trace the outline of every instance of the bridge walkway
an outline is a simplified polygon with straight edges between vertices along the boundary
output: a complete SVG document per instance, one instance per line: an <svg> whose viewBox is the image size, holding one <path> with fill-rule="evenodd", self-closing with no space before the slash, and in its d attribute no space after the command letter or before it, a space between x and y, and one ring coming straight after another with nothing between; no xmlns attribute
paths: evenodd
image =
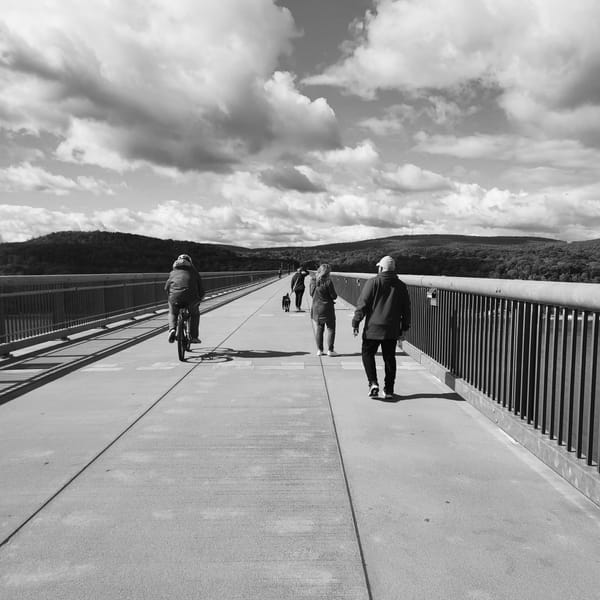
<svg viewBox="0 0 600 600"><path fill-rule="evenodd" d="M282 313L279 302L290 281L285 278L202 316L201 343L183 364L163 334L97 361L0 406L0 597L6 600L51 599L241 599L280 600L304 598L357 600L442 599L470 600L596 598L600 587L600 510L409 357L400 353L396 398L391 402L368 399L357 340L351 336L351 306L337 302L337 357L317 357L309 312Z"/></svg>

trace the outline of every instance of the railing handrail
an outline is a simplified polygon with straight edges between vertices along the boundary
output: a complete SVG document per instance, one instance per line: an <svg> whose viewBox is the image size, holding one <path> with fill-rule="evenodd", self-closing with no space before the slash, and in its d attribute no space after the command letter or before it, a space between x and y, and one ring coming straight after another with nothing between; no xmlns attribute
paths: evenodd
<svg viewBox="0 0 600 600"><path fill-rule="evenodd" d="M88 274L65 274L43 275L0 275L0 289L14 285L41 284L52 284L103 281L151 280L162 279L167 280L169 272L136 273L110 273ZM200 276L222 277L226 277L234 273L239 275L250 274L273 273L278 271L274 269L267 270L229 271L200 271Z"/></svg>
<svg viewBox="0 0 600 600"><path fill-rule="evenodd" d="M501 279L493 279L462 277L430 276L398 274L398 277L408 285L462 292L500 298L531 302L548 305L569 307L584 310L600 311L600 284L594 283L580 283ZM335 276L362 279L367 279L375 276L375 274L334 272Z"/></svg>
<svg viewBox="0 0 600 600"><path fill-rule="evenodd" d="M600 285L596 284L408 275L399 273L399 278L406 282L411 302L411 327L406 333L406 351L468 401L479 408L510 435L516 438L592 500L600 506L600 396L596 393L600 388ZM366 282L375 274L332 272L337 294L354 306Z"/></svg>
<svg viewBox="0 0 600 600"><path fill-rule="evenodd" d="M0 276L0 355L5 355L17 349L54 338L67 336L85 329L102 327L120 320L130 319L140 315L154 313L167 307L167 298L165 287L169 273L131 273ZM222 291L275 276L276 270L201 272L206 294Z"/></svg>

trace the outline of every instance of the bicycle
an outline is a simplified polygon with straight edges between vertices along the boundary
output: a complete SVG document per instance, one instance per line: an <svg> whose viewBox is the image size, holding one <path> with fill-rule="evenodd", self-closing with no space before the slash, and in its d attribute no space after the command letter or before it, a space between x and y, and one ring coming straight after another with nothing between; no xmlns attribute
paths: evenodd
<svg viewBox="0 0 600 600"><path fill-rule="evenodd" d="M186 306L179 309L176 326L176 336L178 357L180 361L185 361L185 352L190 351L191 343L191 337L189 332L191 315L189 310Z"/></svg>

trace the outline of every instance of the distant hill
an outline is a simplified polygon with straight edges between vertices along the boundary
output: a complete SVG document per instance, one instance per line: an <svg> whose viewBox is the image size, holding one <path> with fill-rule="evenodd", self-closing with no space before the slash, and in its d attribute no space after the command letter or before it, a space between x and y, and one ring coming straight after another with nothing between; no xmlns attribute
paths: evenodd
<svg viewBox="0 0 600 600"><path fill-rule="evenodd" d="M91 232L78 232L66 231L51 234L24 242L0 244L0 274L56 274L134 272L168 272L173 261L179 254L188 253L192 258L200 271L223 270L256 270L252 259L233 246L213 244L202 244L188 241L166 240L138 235L97 231ZM279 268L279 263L267 260L265 268Z"/></svg>
<svg viewBox="0 0 600 600"><path fill-rule="evenodd" d="M570 243L548 238L524 237L486 237L451 235L392 236L355 242L328 244L309 247L294 247L246 248L240 246L196 243L188 241L166 240L131 234L100 232L74 232L64 231L18 243L0 243L0 275L135 272L167 272L174 258L181 253L190 254L200 271L253 270L296 268L300 264L313 269L323 262L331 263L333 270L349 272L375 272L375 264L381 256L389 254L396 259L398 273L412 274L568 281L600 282L600 240Z"/></svg>

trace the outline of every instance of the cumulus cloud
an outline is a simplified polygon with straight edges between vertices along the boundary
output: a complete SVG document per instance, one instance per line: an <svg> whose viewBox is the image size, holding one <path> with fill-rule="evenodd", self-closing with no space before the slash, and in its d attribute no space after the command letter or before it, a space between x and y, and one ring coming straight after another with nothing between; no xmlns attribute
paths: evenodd
<svg viewBox="0 0 600 600"><path fill-rule="evenodd" d="M597 23L600 19L600 4L595 0L579 0L575 3L566 3L561 0L497 0L493 2L473 2L469 0L376 0L374 10L367 12L363 20L354 26L355 38L340 61L324 69L322 73L306 78L304 83L338 86L372 99L379 90L395 89L405 92L428 90L457 90L474 84L499 90L498 100L508 115L518 123L540 132L545 128L562 135L569 131L588 137L590 128L595 134L597 143L600 136L600 45L598 41Z"/></svg>
<svg viewBox="0 0 600 600"><path fill-rule="evenodd" d="M379 152L371 140L365 140L353 148L351 147L345 147L337 150L333 150L325 152L314 152L313 155L322 162L329 165L354 168L369 168L376 164L380 159Z"/></svg>
<svg viewBox="0 0 600 600"><path fill-rule="evenodd" d="M600 163L600 151L594 148L587 147L577 140L572 139L536 140L520 136L506 135L488 135L480 134L460 137L452 135L430 135L424 132L419 132L415 137L416 143L414 150L427 153L453 156L464 159L492 159L533 165L537 164L570 169L577 168L582 169L597 168Z"/></svg>
<svg viewBox="0 0 600 600"><path fill-rule="evenodd" d="M272 188L251 172L239 172L229 176L212 203L170 200L142 209L125 208L97 209L88 213L26 206L0 205L0 235L4 241L17 241L59 230L95 230L122 231L164 238L191 239L253 247L280 245L307 245L412 233L466 233L484 235L538 235L567 239L595 239L600 225L600 184L595 182L577 187L547 187L534 193L515 193L505 189L483 187L476 184L453 182L452 186L424 195L422 191L407 190L400 193L380 186L361 193L351 186L338 185L328 192L315 193ZM399 169L397 177L405 187L421 185L431 176L414 166L410 169Z"/></svg>
<svg viewBox="0 0 600 600"><path fill-rule="evenodd" d="M324 191L324 187L313 182L309 177L296 167L283 167L276 169L276 168L264 170L260 175L261 180L267 185L281 189L295 190L301 192L319 192Z"/></svg>
<svg viewBox="0 0 600 600"><path fill-rule="evenodd" d="M360 127L368 129L377 135L382 136L405 133L409 125L415 125L424 120L435 125L449 129L453 127L465 118L477 112L477 107L462 100L460 104L441 95L412 93L414 94L406 94L407 98L411 103L394 104L385 108L381 117L370 117L357 122Z"/></svg>
<svg viewBox="0 0 600 600"><path fill-rule="evenodd" d="M188 170L225 171L245 157L274 147L279 151L299 148L327 150L339 146L339 134L335 115L324 99L311 100L299 92L291 75L276 71L279 58L291 50L291 42L297 34L291 12L269 0L223 0L217 3L206 0L103 2L88 11L76 0L65 0L45 5L44 18L32 18L40 5L34 0L5 0L0 18L0 126L13 130L26 130L37 134L49 132L60 140L55 152L58 159L85 164L93 164L122 172L144 164Z"/></svg>
<svg viewBox="0 0 600 600"><path fill-rule="evenodd" d="M453 182L447 178L412 164L405 164L400 166L394 171L382 171L376 174L374 179L377 184L385 188L401 192L412 192L435 191L453 188Z"/></svg>
<svg viewBox="0 0 600 600"><path fill-rule="evenodd" d="M371 130L374 134L382 136L404 132L405 126L405 122L411 122L416 120L418 113L414 106L407 104L397 104L385 108L383 117L371 117L359 121L358 126Z"/></svg>
<svg viewBox="0 0 600 600"><path fill-rule="evenodd" d="M13 166L0 170L0 190L7 192L17 192L21 191L34 192L41 192L58 196L63 196L78 191L86 191L94 194L113 195L114 191L109 185L102 181L89 176L79 176L75 179L51 173L40 167L24 162L17 166Z"/></svg>

